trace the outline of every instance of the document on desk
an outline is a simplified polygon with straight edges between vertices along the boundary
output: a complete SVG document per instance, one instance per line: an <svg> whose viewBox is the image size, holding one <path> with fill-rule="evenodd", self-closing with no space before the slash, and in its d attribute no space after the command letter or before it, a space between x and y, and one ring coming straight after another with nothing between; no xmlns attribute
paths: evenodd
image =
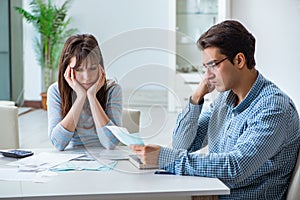
<svg viewBox="0 0 300 200"><path fill-rule="evenodd" d="M41 172L27 172L19 171L19 168L0 168L0 180L9 181L24 181L39 182L41 183L49 181L49 178L56 175L56 173L51 172L47 171Z"/></svg>
<svg viewBox="0 0 300 200"><path fill-rule="evenodd" d="M40 182L44 182L48 181L51 176L58 175L56 173L49 171L50 168L57 165L68 161L86 154L73 154L67 153L67 154L59 152L60 153L51 153L43 152L29 157L20 159L6 164L7 166L11 166L11 168L0 168L0 180L17 181L27 181Z"/></svg>
<svg viewBox="0 0 300 200"><path fill-rule="evenodd" d="M65 154L60 152L58 153L52 153L44 152L25 158L6 164L12 166L18 166L20 171L35 171L37 172L47 170L52 167L65 162L84 155L85 154L69 154L71 153Z"/></svg>
<svg viewBox="0 0 300 200"><path fill-rule="evenodd" d="M107 126L107 127L117 138L119 140L123 143L128 146L135 144L138 145L144 145L144 143L142 139L139 134L140 133L132 133L130 134L127 129L123 127L113 126Z"/></svg>
<svg viewBox="0 0 300 200"><path fill-rule="evenodd" d="M103 159L101 160L87 161L83 161L73 160L60 164L50 169L52 171L56 171L54 172L61 171L72 171L74 170L79 171L83 170L94 171L108 171L113 169L117 163L117 161L107 160L103 160Z"/></svg>
<svg viewBox="0 0 300 200"><path fill-rule="evenodd" d="M98 160L102 161L103 159L110 160L127 160L129 159L129 155L133 153L132 152L131 149L127 146L116 146L115 149L96 148L87 148L85 153L89 156L87 157L93 158L93 159L98 161ZM80 160L80 156L79 158L76 158L76 160Z"/></svg>
<svg viewBox="0 0 300 200"><path fill-rule="evenodd" d="M128 160L129 158L129 153L130 155L131 151L126 151L117 149L111 150L106 149L102 149L96 153L93 154L93 157L97 159L97 160L100 159L118 160Z"/></svg>

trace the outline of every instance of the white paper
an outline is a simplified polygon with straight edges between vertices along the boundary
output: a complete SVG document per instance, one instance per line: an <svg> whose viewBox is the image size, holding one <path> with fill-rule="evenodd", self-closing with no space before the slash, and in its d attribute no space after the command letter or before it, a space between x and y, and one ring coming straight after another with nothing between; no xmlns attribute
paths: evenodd
<svg viewBox="0 0 300 200"><path fill-rule="evenodd" d="M132 152L129 152L121 150L115 150L117 149L111 150L110 150L105 149L101 150L97 153L92 155L95 157L95 158L115 160L124 160L129 159L129 154Z"/></svg>
<svg viewBox="0 0 300 200"><path fill-rule="evenodd" d="M93 158L93 160L100 160L104 159L115 160L127 160L129 159L129 155L133 153L132 152L131 149L126 146L116 146L116 148L115 149L111 149L99 148L87 148L85 153L86 153L88 158ZM78 158L74 159L76 160L88 160L80 157Z"/></svg>
<svg viewBox="0 0 300 200"><path fill-rule="evenodd" d="M48 177L55 175L56 175L56 173L50 172L45 173L43 172L22 172L17 168L0 168L0 180L11 181L24 181L41 182L45 182L49 180Z"/></svg>
<svg viewBox="0 0 300 200"><path fill-rule="evenodd" d="M65 163L63 163L52 168L50 169L53 171L60 171L79 170L89 170L100 171L111 170L115 166L117 161L106 160L90 161L81 161L73 160Z"/></svg>
<svg viewBox="0 0 300 200"><path fill-rule="evenodd" d="M58 153L51 153L43 152L26 158L20 159L17 161L11 162L6 165L15 166L19 166L19 167L21 171L42 171L47 170L52 167L59 164L84 155L85 154L69 154L71 153L65 154L60 152Z"/></svg>
<svg viewBox="0 0 300 200"><path fill-rule="evenodd" d="M127 130L126 128L115 126L107 126L107 127L117 138L119 140L123 143L128 146L135 144L138 145L144 145L144 143L139 134L138 133L130 134Z"/></svg>

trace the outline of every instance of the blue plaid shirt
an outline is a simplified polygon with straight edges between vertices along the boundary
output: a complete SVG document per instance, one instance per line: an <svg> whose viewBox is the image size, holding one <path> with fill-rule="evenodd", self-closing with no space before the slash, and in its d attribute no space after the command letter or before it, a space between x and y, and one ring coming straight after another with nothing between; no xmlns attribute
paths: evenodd
<svg viewBox="0 0 300 200"><path fill-rule="evenodd" d="M289 181L296 161L300 142L299 117L294 104L291 99L272 83L259 74L254 84L244 100L239 105L235 106L237 96L231 91L222 92L206 112L201 113L202 105L194 105L189 102L183 111L179 114L173 135L172 148L162 147L159 156L159 167L179 175L186 175L210 177L218 178L226 184L230 189L230 195L219 196L219 199L260 199L264 200L269 199L275 200L280 199L285 199ZM208 145L209 152L206 154L193 153L206 145Z"/></svg>

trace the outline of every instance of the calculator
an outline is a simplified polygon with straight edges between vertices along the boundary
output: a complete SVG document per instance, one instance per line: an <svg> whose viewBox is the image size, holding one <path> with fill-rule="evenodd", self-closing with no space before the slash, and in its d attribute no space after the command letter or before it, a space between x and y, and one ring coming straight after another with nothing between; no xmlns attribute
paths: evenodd
<svg viewBox="0 0 300 200"><path fill-rule="evenodd" d="M27 157L33 155L33 152L28 150L12 149L14 150L0 151L1 154L2 152L2 155L6 157L21 158Z"/></svg>

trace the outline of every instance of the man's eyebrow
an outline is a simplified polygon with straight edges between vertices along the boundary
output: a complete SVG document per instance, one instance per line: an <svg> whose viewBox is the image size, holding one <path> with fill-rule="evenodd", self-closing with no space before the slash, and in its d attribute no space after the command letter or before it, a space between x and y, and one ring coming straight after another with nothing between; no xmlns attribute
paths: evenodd
<svg viewBox="0 0 300 200"><path fill-rule="evenodd" d="M212 64L217 60L210 60L212 61L209 61L206 63L203 64Z"/></svg>

